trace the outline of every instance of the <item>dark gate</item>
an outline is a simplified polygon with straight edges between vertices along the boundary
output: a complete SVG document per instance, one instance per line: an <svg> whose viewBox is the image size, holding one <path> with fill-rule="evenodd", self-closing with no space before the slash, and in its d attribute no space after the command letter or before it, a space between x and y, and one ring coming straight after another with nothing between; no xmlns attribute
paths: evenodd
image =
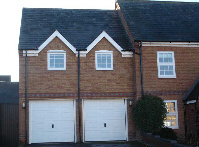
<svg viewBox="0 0 199 147"><path fill-rule="evenodd" d="M0 104L0 146L5 147L17 147L19 142L19 109L19 105L17 104Z"/></svg>

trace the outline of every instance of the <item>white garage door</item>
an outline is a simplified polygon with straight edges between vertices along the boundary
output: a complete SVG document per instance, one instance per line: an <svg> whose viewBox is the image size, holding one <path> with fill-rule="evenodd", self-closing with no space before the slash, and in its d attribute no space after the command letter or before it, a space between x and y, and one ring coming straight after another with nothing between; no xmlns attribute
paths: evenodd
<svg viewBox="0 0 199 147"><path fill-rule="evenodd" d="M83 107L84 130L84 141L104 141L123 140L127 140L127 127L126 106L126 100L122 99L123 100L84 100Z"/></svg>
<svg viewBox="0 0 199 147"><path fill-rule="evenodd" d="M30 106L29 113L30 114L29 119L30 120L29 127L29 134L30 140L29 138L29 143L53 142L74 142L75 140L75 101L71 100L64 101L62 100L56 100L48 101L46 100L42 101L38 100L40 101L30 101L29 106Z"/></svg>

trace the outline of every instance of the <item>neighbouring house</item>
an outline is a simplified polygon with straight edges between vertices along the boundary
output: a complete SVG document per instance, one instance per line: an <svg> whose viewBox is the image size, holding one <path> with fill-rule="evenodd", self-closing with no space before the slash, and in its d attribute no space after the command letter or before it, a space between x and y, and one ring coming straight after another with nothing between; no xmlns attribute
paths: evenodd
<svg viewBox="0 0 199 147"><path fill-rule="evenodd" d="M2 75L1 77L0 75L0 146L4 147L5 146L14 147L18 146L19 138L19 108L18 110L19 104L19 82L11 82L11 76L6 76Z"/></svg>
<svg viewBox="0 0 199 147"><path fill-rule="evenodd" d="M73 10L61 9L23 8L19 44L19 69L20 73L19 92L19 138L21 143L63 142L112 141L128 141L135 140L138 136L135 125L132 120L131 108L138 98L144 93L156 95L160 96L165 102L169 112L165 121L165 125L174 129L178 136L180 141L185 140L185 131L184 104L182 99L199 76L199 20L198 16L199 10L199 3L161 2L153 2L143 1L139 2L125 1L118 1L116 4L116 10Z"/></svg>
<svg viewBox="0 0 199 147"><path fill-rule="evenodd" d="M188 144L193 145L198 145L199 143L199 80L198 78L192 87L191 87L189 91L185 96L183 99L183 101L185 105L185 130L188 143Z"/></svg>
<svg viewBox="0 0 199 147"><path fill-rule="evenodd" d="M147 1L143 2L122 1L118 0L117 7L120 16L124 26L126 28L129 39L134 45L135 51L141 53L142 57L134 55L135 72L134 79L137 89L136 94L136 98L139 98L142 91L145 93L160 96L165 102L169 112L165 121L165 125L173 129L177 134L179 140L183 141L185 138L185 129L184 106L182 99L199 76L199 19L197 16L199 12L199 3L169 2L149 2ZM140 74L140 58L142 65L142 74Z"/></svg>

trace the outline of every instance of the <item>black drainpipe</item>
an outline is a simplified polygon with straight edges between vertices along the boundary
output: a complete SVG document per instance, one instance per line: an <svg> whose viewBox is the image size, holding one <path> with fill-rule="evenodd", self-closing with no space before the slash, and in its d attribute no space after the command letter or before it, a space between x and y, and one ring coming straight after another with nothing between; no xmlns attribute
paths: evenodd
<svg viewBox="0 0 199 147"><path fill-rule="evenodd" d="M81 117L80 112L81 114L80 107L80 100L81 102L80 95L80 52L78 49L78 108L79 112L78 110L79 114L79 130L80 142L82 142L81 135Z"/></svg>
<svg viewBox="0 0 199 147"><path fill-rule="evenodd" d="M142 64L143 66L142 61L142 41L140 41L140 43L139 47L140 45L139 49L139 53L135 51L134 47L131 43L132 50L133 48L133 53L139 55L140 57L140 67L141 81L141 92L142 98L144 94L143 81L143 72L142 68L143 70Z"/></svg>
<svg viewBox="0 0 199 147"><path fill-rule="evenodd" d="M26 49L25 62L25 135L26 141L25 142L27 145L27 51Z"/></svg>
<svg viewBox="0 0 199 147"><path fill-rule="evenodd" d="M142 64L142 41L140 41L140 46L139 50L140 54L140 66L141 80L141 92L142 98L144 94L143 81L143 72L142 67L143 69Z"/></svg>
<svg viewBox="0 0 199 147"><path fill-rule="evenodd" d="M185 139L187 140L188 139L187 128L187 118L186 114L187 116L186 111L186 101L184 101L184 117L185 131Z"/></svg>

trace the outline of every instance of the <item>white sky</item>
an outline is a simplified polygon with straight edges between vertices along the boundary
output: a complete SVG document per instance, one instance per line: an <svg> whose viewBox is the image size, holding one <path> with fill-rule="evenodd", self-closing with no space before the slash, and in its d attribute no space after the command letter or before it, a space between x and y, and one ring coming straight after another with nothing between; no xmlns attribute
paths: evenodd
<svg viewBox="0 0 199 147"><path fill-rule="evenodd" d="M115 0L8 0L1 2L0 15L1 20L0 25L1 30L0 41L1 44L0 49L0 75L11 75L13 83L14 82L19 81L19 72L18 45L20 28L21 16L22 8L24 7L41 8L57 8L78 9L114 9L115 7ZM199 0L182 0L180 1L192 2L199 2ZM172 0L174 1L178 1L180 0ZM161 0L164 1L169 1L167 0Z"/></svg>

